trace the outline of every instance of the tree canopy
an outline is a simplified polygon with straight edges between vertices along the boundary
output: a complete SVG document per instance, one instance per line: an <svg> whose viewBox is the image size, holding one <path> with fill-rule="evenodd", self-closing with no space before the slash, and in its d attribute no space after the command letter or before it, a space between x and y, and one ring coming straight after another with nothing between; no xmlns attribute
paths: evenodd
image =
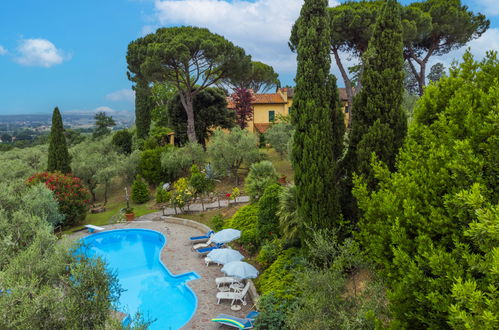
<svg viewBox="0 0 499 330"><path fill-rule="evenodd" d="M193 27L172 27L170 28L160 28L154 33L149 34L130 43L128 47L127 59L129 74L129 79L136 82L145 79L150 82L155 81L173 84L177 89L183 107L187 117L187 135L190 142L198 142L195 126L194 97L206 88L231 77L241 76L251 68L250 57L246 55L243 49L235 46L220 35L211 33L208 29Z"/></svg>
<svg viewBox="0 0 499 330"><path fill-rule="evenodd" d="M243 72L240 76L227 79L221 84L228 87L232 90L239 89L251 89L255 93L264 93L274 88L274 89L280 87L280 82L278 78L278 75L271 66L261 62L256 61L252 61L250 70Z"/></svg>

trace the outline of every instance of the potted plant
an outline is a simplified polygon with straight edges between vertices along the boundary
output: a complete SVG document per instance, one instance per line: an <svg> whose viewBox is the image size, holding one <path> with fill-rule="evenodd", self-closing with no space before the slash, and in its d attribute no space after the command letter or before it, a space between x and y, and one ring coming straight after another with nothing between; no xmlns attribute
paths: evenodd
<svg viewBox="0 0 499 330"><path fill-rule="evenodd" d="M124 210L126 219L127 221L131 221L134 220L135 216L134 209L130 207L126 207Z"/></svg>

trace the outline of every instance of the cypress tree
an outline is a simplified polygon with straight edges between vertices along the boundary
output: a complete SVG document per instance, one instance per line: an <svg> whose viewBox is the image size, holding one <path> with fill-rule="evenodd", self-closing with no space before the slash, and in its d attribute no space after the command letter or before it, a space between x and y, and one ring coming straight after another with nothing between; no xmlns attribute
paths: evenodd
<svg viewBox="0 0 499 330"><path fill-rule="evenodd" d="M151 95L151 91L146 81L144 80L139 80L134 88L135 90L135 114L136 118L135 120L137 132L137 137L144 139L148 137L151 123L151 112L152 106Z"/></svg>
<svg viewBox="0 0 499 330"><path fill-rule="evenodd" d="M64 133L62 118L58 107L55 107L52 118L52 125L49 139L48 160L47 170L50 172L59 171L65 174L71 173L71 169L70 165L71 159L68 150L66 140Z"/></svg>
<svg viewBox="0 0 499 330"><path fill-rule="evenodd" d="M297 193L297 201L298 215L312 229L333 227L340 215L337 182L336 163L341 154L344 127L342 115L339 108L336 80L330 73L330 57L329 53L330 35L327 12L328 0L305 0L300 15L296 24L298 36L297 57L296 93L293 104L292 121L295 128L293 143L292 157Z"/></svg>
<svg viewBox="0 0 499 330"><path fill-rule="evenodd" d="M400 14L400 6L396 0L387 0L383 5L373 31L368 48L363 58L364 68L361 78L363 88L355 98L353 106L352 129L350 137L350 143L343 167L347 170L345 185L342 187L343 191L342 205L344 215L351 218L357 218L357 209L356 202L351 193L353 173L364 176L370 190L376 189L376 181L370 164L373 152L377 159L385 163L392 172L395 168L395 160L399 149L402 145L407 129L407 119L402 109L404 72L402 28Z"/></svg>

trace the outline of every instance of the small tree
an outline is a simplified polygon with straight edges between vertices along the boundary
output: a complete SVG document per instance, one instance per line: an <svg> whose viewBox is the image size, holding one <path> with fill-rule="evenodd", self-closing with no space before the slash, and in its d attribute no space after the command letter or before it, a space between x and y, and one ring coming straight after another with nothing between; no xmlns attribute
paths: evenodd
<svg viewBox="0 0 499 330"><path fill-rule="evenodd" d="M184 206L188 204L192 197L192 192L189 188L189 184L187 178L181 178L175 182L173 186L173 190L171 194L171 204L175 207L173 208L179 207L182 211Z"/></svg>
<svg viewBox="0 0 499 330"><path fill-rule="evenodd" d="M167 178L172 181L176 180L183 175L187 174L192 165L202 165L206 157L205 153L201 145L197 143L187 143L184 147L167 150L162 153L161 158L161 166Z"/></svg>
<svg viewBox="0 0 499 330"><path fill-rule="evenodd" d="M288 153L289 143L292 137L293 133L293 127L288 123L282 123L277 123L271 126L265 133L265 138L271 145L279 154L281 159Z"/></svg>
<svg viewBox="0 0 499 330"><path fill-rule="evenodd" d="M71 173L71 169L70 165L71 159L68 150L65 136L64 135L64 131L62 119L59 109L56 107L53 112L52 119L52 125L49 140L48 161L47 170L50 172L59 171L66 174Z"/></svg>
<svg viewBox="0 0 499 330"><path fill-rule="evenodd" d="M219 129L213 135L210 145L208 145L207 150L208 154L213 161L213 168L220 174L225 175L228 173L235 178L236 185L239 185L239 179L238 172L243 163L249 166L260 158L260 154L257 145L257 140L254 134L236 127L229 132L225 133Z"/></svg>
<svg viewBox="0 0 499 330"><path fill-rule="evenodd" d="M115 126L116 124L114 120L111 116L107 116L105 112L98 112L95 116L95 122L96 128L94 129L93 136L94 139L107 135L111 133L111 131L109 127Z"/></svg>
<svg viewBox="0 0 499 330"><path fill-rule="evenodd" d="M241 129L245 129L250 121L253 119L254 109L252 103L255 99L254 95L252 90L243 88L236 88L234 92L231 96L232 100L233 100L236 114L236 123Z"/></svg>
<svg viewBox="0 0 499 330"><path fill-rule="evenodd" d="M131 154L132 150L132 135L128 130L124 129L124 130L117 131L113 136L112 143L115 146L119 153L125 154L127 155Z"/></svg>
<svg viewBox="0 0 499 330"><path fill-rule="evenodd" d="M263 194L266 188L273 183L277 183L278 175L273 165L270 161L265 160L251 165L248 175L245 180L245 188L246 192L250 197L253 202L258 201Z"/></svg>
<svg viewBox="0 0 499 330"><path fill-rule="evenodd" d="M137 177L132 185L131 194L132 199L134 203L141 204L146 202L150 200L149 191L147 185L140 175Z"/></svg>
<svg viewBox="0 0 499 330"><path fill-rule="evenodd" d="M215 185L214 180L210 178L204 173L202 173L196 165L192 165L191 170L191 175L189 179L189 184L195 197L201 196L202 209L204 212L204 206L203 195L210 192L214 191Z"/></svg>
<svg viewBox="0 0 499 330"><path fill-rule="evenodd" d="M428 80L431 82L435 82L439 80L445 73L445 68L444 64L439 62L439 63L434 64L430 69L430 73L427 76Z"/></svg>

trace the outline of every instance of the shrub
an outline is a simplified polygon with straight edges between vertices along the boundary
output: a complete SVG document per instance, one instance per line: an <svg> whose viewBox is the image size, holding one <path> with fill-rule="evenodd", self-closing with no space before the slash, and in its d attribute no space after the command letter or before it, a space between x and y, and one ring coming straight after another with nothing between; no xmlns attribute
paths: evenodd
<svg viewBox="0 0 499 330"><path fill-rule="evenodd" d="M284 251L279 255L275 262L258 277L255 282L259 290L262 295L274 293L277 298L282 299L294 299L299 293L298 288L295 284L298 275L304 268L304 259L300 254L300 249L292 248Z"/></svg>
<svg viewBox="0 0 499 330"><path fill-rule="evenodd" d="M254 329L271 330L277 330L286 329L286 323L287 313L290 308L290 304L289 301L278 298L273 294L262 295L258 302L258 308L260 313L255 321Z"/></svg>
<svg viewBox="0 0 499 330"><path fill-rule="evenodd" d="M170 198L170 193L164 189L163 188L164 183L159 183L161 184L157 187L156 196L156 203L158 203L159 204L168 202Z"/></svg>
<svg viewBox="0 0 499 330"><path fill-rule="evenodd" d="M241 238L237 241L240 243L250 252L256 252L260 242L257 232L258 211L259 207L258 204L252 204L243 207L238 210L234 215L234 216L226 221L225 228L232 228L237 229L242 231Z"/></svg>
<svg viewBox="0 0 499 330"><path fill-rule="evenodd" d="M272 184L267 186L259 202L260 207L259 210L257 230L261 240L277 236L279 233L279 219L277 215L279 208L280 195L283 188L278 184Z"/></svg>
<svg viewBox="0 0 499 330"><path fill-rule="evenodd" d="M131 197L134 203L141 204L146 202L150 199L148 187L140 175L135 179L135 180L132 185L131 193Z"/></svg>
<svg viewBox="0 0 499 330"><path fill-rule="evenodd" d="M38 173L28 179L27 184L31 186L40 183L44 183L46 187L53 191L59 205L59 210L65 217L64 225L69 225L78 223L84 219L90 204L90 194L88 190L82 186L81 181L79 178L69 175L65 175L59 172L54 173L42 172L43 173Z"/></svg>
<svg viewBox="0 0 499 330"><path fill-rule="evenodd" d="M173 190L171 194L171 203L175 206L180 207L181 209L191 200L193 195L190 189L189 190L188 182L187 178L180 178L180 179L176 181L173 185Z"/></svg>
<svg viewBox="0 0 499 330"><path fill-rule="evenodd" d="M262 196L264 191L267 186L277 182L278 178L278 175L274 167L270 161L260 161L262 162L255 163L251 165L249 173L245 180L245 190L248 194L253 202L258 200Z"/></svg>
<svg viewBox="0 0 499 330"><path fill-rule="evenodd" d="M223 229L224 225L224 219L221 214L218 214L211 218L212 229L215 231L219 231Z"/></svg>
<svg viewBox="0 0 499 330"><path fill-rule="evenodd" d="M165 151L166 147L162 147L143 151L141 157L138 168L139 173L150 185L156 184L164 180L167 175L163 170L161 166L161 154Z"/></svg>
<svg viewBox="0 0 499 330"><path fill-rule="evenodd" d="M123 130L118 131L113 135L112 142L112 143L116 148L118 152L124 154L129 155L132 151L132 134L125 129Z"/></svg>

